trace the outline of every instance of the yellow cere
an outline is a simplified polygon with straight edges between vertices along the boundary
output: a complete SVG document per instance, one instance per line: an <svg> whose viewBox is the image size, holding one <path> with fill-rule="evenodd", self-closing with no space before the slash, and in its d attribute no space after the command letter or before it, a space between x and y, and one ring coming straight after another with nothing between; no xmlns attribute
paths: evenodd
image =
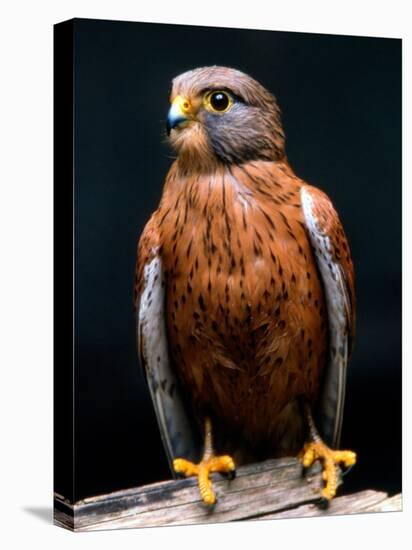
<svg viewBox="0 0 412 550"><path fill-rule="evenodd" d="M172 105L180 111L185 115L189 113L191 109L191 105L189 101L185 98L179 95L173 100Z"/></svg>

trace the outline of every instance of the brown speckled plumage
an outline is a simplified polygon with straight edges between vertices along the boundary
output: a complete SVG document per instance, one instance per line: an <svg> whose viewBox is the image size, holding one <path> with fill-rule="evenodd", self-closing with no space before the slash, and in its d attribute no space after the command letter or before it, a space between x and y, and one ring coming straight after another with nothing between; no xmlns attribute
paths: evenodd
<svg viewBox="0 0 412 550"><path fill-rule="evenodd" d="M353 332L355 307L353 269L347 242L337 215L326 195L297 178L288 163L284 151L284 136L275 98L260 85L242 73L223 68L205 68L179 76L174 82L171 99L179 95L189 98L197 113L196 120L184 128L172 132L170 139L179 154L167 176L160 205L148 223L140 240L138 253L136 299L138 305L144 283L143 270L155 254L161 257L164 277L166 307L165 311L170 360L196 417L210 414L215 420L218 445L230 447L222 450L235 452L240 448L245 456L264 457L299 452L304 440L304 427L297 399L302 396L315 406L326 364L329 344L329 324L324 289L308 234L301 202L301 189L303 185L312 195L318 224L330 238L334 260L341 266L351 307L348 313L348 331ZM213 116L200 106L203 91L214 88L228 90L240 101L238 111L223 121L224 115Z"/></svg>

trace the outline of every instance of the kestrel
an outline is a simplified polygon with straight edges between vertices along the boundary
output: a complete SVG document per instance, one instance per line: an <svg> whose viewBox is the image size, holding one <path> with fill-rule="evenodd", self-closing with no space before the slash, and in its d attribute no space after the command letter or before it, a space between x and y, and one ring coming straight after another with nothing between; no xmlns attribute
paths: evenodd
<svg viewBox="0 0 412 550"><path fill-rule="evenodd" d="M322 497L328 502L336 493L339 463L348 467L356 462L355 452L338 450L343 414L346 372L352 344L355 322L354 272L349 247L340 221L328 196L295 175L287 160L279 107L274 96L250 76L230 68L214 66L188 71L173 79L167 125L170 144L178 154L167 175L160 204L148 222L138 244L135 297L139 350L168 458L174 473L197 477L202 501L212 506L217 501L209 477L210 471L233 475L237 464L287 455L300 455L305 468L318 459L324 464Z"/></svg>

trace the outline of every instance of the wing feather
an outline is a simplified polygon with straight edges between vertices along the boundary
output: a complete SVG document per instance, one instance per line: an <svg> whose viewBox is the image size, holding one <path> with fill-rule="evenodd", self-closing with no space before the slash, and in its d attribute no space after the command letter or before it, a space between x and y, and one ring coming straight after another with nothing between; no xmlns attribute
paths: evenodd
<svg viewBox="0 0 412 550"><path fill-rule="evenodd" d="M335 448L339 446L342 424L345 395L347 365L351 354L355 328L355 303L354 272L348 244L340 220L328 197L318 189L308 186L303 186L301 192L301 201L309 237L323 284L327 305L330 341L328 362L319 402L318 417L318 425L323 436L329 445Z"/></svg>
<svg viewBox="0 0 412 550"><path fill-rule="evenodd" d="M181 457L192 459L198 454L198 447L195 429L189 419L181 394L178 381L172 367L169 355L165 309L166 302L165 291L165 283L157 232L155 228L155 220L154 215L147 225L139 242L136 271L136 329L139 357L145 373L147 382L153 403L162 439L172 471L172 463L174 458Z"/></svg>

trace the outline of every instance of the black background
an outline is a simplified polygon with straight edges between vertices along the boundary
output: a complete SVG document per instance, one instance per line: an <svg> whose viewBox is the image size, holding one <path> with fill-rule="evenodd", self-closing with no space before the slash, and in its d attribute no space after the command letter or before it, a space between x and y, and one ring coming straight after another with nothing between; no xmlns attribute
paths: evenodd
<svg viewBox="0 0 412 550"><path fill-rule="evenodd" d="M172 155L166 144L164 130L170 80L179 73L195 67L214 64L232 66L250 74L277 95L283 114L289 161L299 176L327 192L338 209L352 248L357 277L358 314L357 341L349 370L342 446L356 450L360 461L345 479L345 492L371 487L392 492L401 490L401 40L118 22L75 20L75 338L75 499L170 477L152 406L137 359L132 298L136 242L151 212L156 208ZM56 491L64 484L57 478Z"/></svg>

